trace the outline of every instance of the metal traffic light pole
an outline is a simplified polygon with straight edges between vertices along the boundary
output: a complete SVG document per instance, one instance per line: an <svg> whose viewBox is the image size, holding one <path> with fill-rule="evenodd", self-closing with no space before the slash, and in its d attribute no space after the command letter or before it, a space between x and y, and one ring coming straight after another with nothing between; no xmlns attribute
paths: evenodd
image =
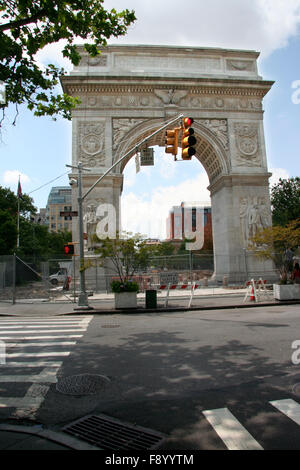
<svg viewBox="0 0 300 470"><path fill-rule="evenodd" d="M118 160L102 175L97 180L82 196L82 170L91 171L89 168L83 168L81 161L77 166L71 165L65 165L68 167L73 168L78 170L78 214L79 232L79 236L80 280L80 290L78 300L78 306L74 309L92 309L94 308L89 306L88 301L85 284L84 252L83 231L83 210L82 203L87 196L95 187L106 176L119 164L127 157L135 152L152 137L156 135L167 127L178 121L180 119L184 117L181 113L178 117L168 122L163 126L140 142L133 148L130 150Z"/></svg>

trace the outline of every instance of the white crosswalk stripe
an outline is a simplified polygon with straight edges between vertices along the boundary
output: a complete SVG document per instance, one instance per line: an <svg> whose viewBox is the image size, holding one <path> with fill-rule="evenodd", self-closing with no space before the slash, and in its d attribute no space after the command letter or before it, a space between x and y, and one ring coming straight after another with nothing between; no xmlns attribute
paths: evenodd
<svg viewBox="0 0 300 470"><path fill-rule="evenodd" d="M282 413L292 420L297 424L300 425L300 406L297 402L292 399L285 399L281 400L271 401L270 404L276 408Z"/></svg>
<svg viewBox="0 0 300 470"><path fill-rule="evenodd" d="M15 408L14 415L24 417L34 415L43 402L51 383L55 383L57 379L57 373L62 364L62 359L68 357L76 344L77 340L81 338L88 327L92 317L73 316L66 318L54 318L38 319L31 317L20 319L0 320L0 339L3 355L3 344L5 348L3 356L5 360L0 363L0 376L1 390L5 390L5 384L10 391L13 383L22 383L27 384L25 395L21 396L8 396L0 395L0 408ZM21 375L20 370L24 371ZM28 389L28 383L31 384Z"/></svg>
<svg viewBox="0 0 300 470"><path fill-rule="evenodd" d="M202 413L210 424L216 433L221 439L229 451L230 450L264 450L263 444L262 446L258 439L253 437L240 421L235 416L228 408L217 408L219 409L204 410ZM299 426L300 426L300 404L293 399L289 398L285 399L270 401L265 403L265 406L271 405L284 416L288 418Z"/></svg>

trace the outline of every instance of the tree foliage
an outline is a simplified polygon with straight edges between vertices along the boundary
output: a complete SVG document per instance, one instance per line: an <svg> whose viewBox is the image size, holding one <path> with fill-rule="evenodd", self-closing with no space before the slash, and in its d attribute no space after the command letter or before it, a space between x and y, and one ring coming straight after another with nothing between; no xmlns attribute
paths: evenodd
<svg viewBox="0 0 300 470"><path fill-rule="evenodd" d="M279 179L278 183L272 187L271 191L271 195L272 213L273 224L276 225L286 226L290 221L300 218L300 180L299 176L294 178L286 179Z"/></svg>
<svg viewBox="0 0 300 470"><path fill-rule="evenodd" d="M138 234L133 235L128 232L124 232L121 234L117 234L116 239L108 238L101 240L101 245L95 250L95 254L99 254L102 261L110 260L116 273L123 284L129 281L139 269L145 269L148 264L151 251L146 244L145 238Z"/></svg>
<svg viewBox="0 0 300 470"><path fill-rule="evenodd" d="M34 223L30 220L30 215L36 213L36 208L33 204L33 199L24 193L20 199L9 189L0 187L0 255L10 255L16 252L18 256L24 259L39 260L46 260L54 256L62 255L64 252L63 248L64 244L72 240L72 236L70 232L62 232L56 233L48 231L48 227ZM20 238L20 245L17 250L17 231L18 205L20 210L20 216L19 220L20 228L19 234Z"/></svg>
<svg viewBox="0 0 300 470"><path fill-rule="evenodd" d="M64 57L69 58L73 65L77 65L81 59L74 42L80 38L86 41L84 45L85 49L92 57L99 54L99 47L107 45L107 39L126 34L127 28L136 19L133 11L125 10L118 12L114 9L110 11L104 9L102 0L74 0L70 1L60 0L56 1L48 0L0 0L0 80L6 84L6 96L7 102L17 104L26 103L28 107L36 116L47 115L53 116L60 115L70 120L72 110L79 100L65 94L57 94L56 86L59 82L59 77L65 73L63 68L50 64L41 69L36 60L36 54L46 46L62 40L66 43L62 52Z"/></svg>

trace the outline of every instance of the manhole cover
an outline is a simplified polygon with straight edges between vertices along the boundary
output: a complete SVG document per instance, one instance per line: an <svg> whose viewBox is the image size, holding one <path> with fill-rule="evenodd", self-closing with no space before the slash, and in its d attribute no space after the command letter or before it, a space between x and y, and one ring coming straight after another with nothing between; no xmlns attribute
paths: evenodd
<svg viewBox="0 0 300 470"><path fill-rule="evenodd" d="M110 381L108 377L100 375L90 374L80 374L82 375L67 376L69 377L59 378L56 386L56 390L63 394L72 395L90 395L98 393L102 391L109 385Z"/></svg>
<svg viewBox="0 0 300 470"><path fill-rule="evenodd" d="M117 451L134 450L138 451L156 449L162 442L165 438L164 434L149 429L127 423L123 423L116 419L102 415L90 415L74 422L64 427L63 431L78 438L88 442L104 450L113 450Z"/></svg>
<svg viewBox="0 0 300 470"><path fill-rule="evenodd" d="M300 395L300 383L295 384L292 388L292 393L297 394L295 395Z"/></svg>

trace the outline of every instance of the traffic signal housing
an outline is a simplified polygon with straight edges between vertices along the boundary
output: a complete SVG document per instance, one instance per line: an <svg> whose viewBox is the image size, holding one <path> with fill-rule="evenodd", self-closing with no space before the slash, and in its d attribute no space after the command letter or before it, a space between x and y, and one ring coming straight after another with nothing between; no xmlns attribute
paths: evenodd
<svg viewBox="0 0 300 470"><path fill-rule="evenodd" d="M171 130L167 130L165 136L165 153L170 153L176 157L176 156L178 152L178 146L179 132L180 128L175 128Z"/></svg>
<svg viewBox="0 0 300 470"><path fill-rule="evenodd" d="M196 149L193 147L196 145L197 141L196 137L194 135L194 130L191 126L194 121L193 118L184 118L183 121L182 133L181 148L181 156L183 160L191 160L191 157L196 154Z"/></svg>
<svg viewBox="0 0 300 470"><path fill-rule="evenodd" d="M64 245L64 250L65 254L70 255L74 255L74 244L70 243Z"/></svg>

